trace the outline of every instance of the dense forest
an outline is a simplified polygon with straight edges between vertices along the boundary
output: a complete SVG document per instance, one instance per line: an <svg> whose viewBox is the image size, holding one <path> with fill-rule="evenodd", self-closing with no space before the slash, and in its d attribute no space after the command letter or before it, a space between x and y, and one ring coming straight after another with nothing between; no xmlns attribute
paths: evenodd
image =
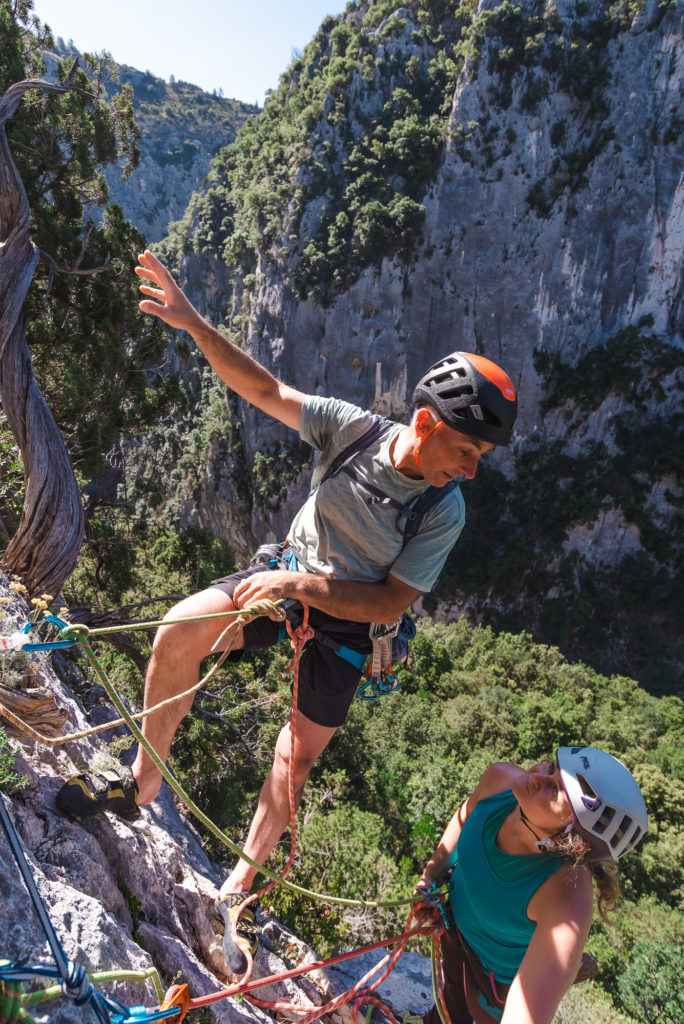
<svg viewBox="0 0 684 1024"><path fill-rule="evenodd" d="M570 743L597 744L622 759L635 774L647 799L651 829L639 852L625 860L621 875L623 899L611 923L595 922L588 946L601 965L597 983L570 1024L681 1024L684 1014L682 898L684 890L684 706L678 695L654 696L626 675L601 672L522 632L458 621L445 626L423 617L400 678L401 692L370 705L356 700L346 724L314 769L298 815L298 854L292 878L304 885L335 894L385 901L410 893L447 820L492 760L534 763ZM96 224L91 214L108 201L103 169L114 162L133 168L138 155L128 90L101 85L114 71L106 59L84 55L75 90L58 96L29 92L7 134L32 210L31 237L42 254L27 302L27 336L38 381L65 440L83 497L86 529L78 564L54 601L73 620L116 612L134 619L138 603L200 589L235 565L228 542L182 517L183 506L197 496L212 446L230 446L224 390L193 359L183 338L172 339L138 312L133 260L146 241L113 204ZM359 174L360 194L335 193L328 220L298 257L298 287L326 291L342 285L388 244L401 253L420 225L419 202L440 137L445 95L458 70L453 55L432 69L439 88L418 80L395 99L402 109L401 131L384 107L377 112L356 160L375 160L376 177ZM291 654L285 645L236 666L224 666L186 719L174 745L170 766L207 813L236 840L242 838L290 699L288 684L280 679ZM207 196L195 212L202 240L245 268L245 288L255 264L254 232L268 233L288 198L288 152L277 139L262 146L258 174L251 162L257 137L325 38L332 38L326 89L346 82L357 56L371 76L371 55L352 52L359 41L342 21L322 32L284 78L264 120L246 125L236 147L220 157L243 189L250 178L255 194L218 226ZM270 896L273 912L323 954L362 942L403 923L397 917L317 908L281 889ZM31 19L30 0L0 0L0 94L14 81L43 74L41 51L53 45L49 32ZM21 453L7 424L0 420L0 526L5 546L20 521L24 483ZM150 648L135 633L100 651L103 665L134 705L141 702L142 672ZM86 707L100 699L86 666L72 652L71 682ZM127 477L135 461L122 455L163 436L167 446L155 442L154 472ZM17 791L12 752L0 727L0 789ZM513 586L518 565L530 557L529 535L497 569ZM572 393L577 378L548 366L559 400ZM321 81L310 79L311 94L296 118L314 123ZM427 34L436 26L446 3L418 4ZM389 166L404 168L402 191L378 192ZM187 224L174 227L166 251L187 242ZM150 618L167 609L168 599L144 607ZM307 196L314 196L320 171L312 166ZM393 5L371 4L377 24ZM659 598L679 594L669 576ZM266 206L262 194L266 163L271 174ZM63 82L71 69L66 58L56 73ZM208 835L205 843L218 860L223 854ZM265 492L275 463L261 470ZM540 467L530 463L527 485L540 475ZM562 600L548 615L563 615ZM469 581L476 591L476 561ZM646 607L641 587L633 597Z"/></svg>

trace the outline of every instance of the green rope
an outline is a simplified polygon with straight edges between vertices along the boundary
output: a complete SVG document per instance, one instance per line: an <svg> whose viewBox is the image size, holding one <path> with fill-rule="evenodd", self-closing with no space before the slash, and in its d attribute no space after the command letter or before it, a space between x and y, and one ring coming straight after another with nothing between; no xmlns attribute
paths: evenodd
<svg viewBox="0 0 684 1024"><path fill-rule="evenodd" d="M11 1024L15 1021L20 1020L25 1021L29 1024L36 1024L35 1020L27 1014L23 1008L26 999L22 996L20 982L5 980L0 982L0 1024ZM0 966L7 966L11 962L3 958L0 962Z"/></svg>
<svg viewBox="0 0 684 1024"><path fill-rule="evenodd" d="M451 1022L445 1015L440 996L438 977L438 942L433 939L431 946L431 960L432 982L434 1003L437 1008L440 1019L443 1024L451 1024Z"/></svg>
<svg viewBox="0 0 684 1024"><path fill-rule="evenodd" d="M130 729L138 742L148 755L172 790L201 823L235 855L271 879L304 896L346 906L367 907L380 909L407 905L415 900L414 896L386 902L357 900L318 893L281 878L277 873L253 860L248 856L198 807L171 773L147 739L143 735L142 731L127 709L109 680L90 643L82 634L87 628L75 624L60 631L64 635L71 631L81 630L79 641L87 658L110 697L115 707ZM218 615L199 616L199 618L214 618ZM92 632L100 634L109 630L104 629ZM169 620L161 620L162 624L169 624ZM245 613L250 610L244 608L241 612ZM218 613L223 615L236 613Z"/></svg>
<svg viewBox="0 0 684 1024"><path fill-rule="evenodd" d="M152 967L141 971L123 969L88 973L88 978L91 983L104 983L129 980L143 982L149 980L153 982L159 1005L164 1000L164 990L156 967ZM37 990L24 996L21 1000L22 1005L27 1006L48 1001L63 995L61 985L57 984L46 988Z"/></svg>
<svg viewBox="0 0 684 1024"><path fill-rule="evenodd" d="M174 619L148 620L110 627L100 627L92 629L83 623L74 623L60 630L60 635L65 639L75 639L81 643L83 636L90 637L106 635L128 631L155 628L162 626L222 618L234 618L240 615L250 613L250 607L244 609L219 613L211 613ZM281 606L284 600L280 599L272 602L275 607Z"/></svg>

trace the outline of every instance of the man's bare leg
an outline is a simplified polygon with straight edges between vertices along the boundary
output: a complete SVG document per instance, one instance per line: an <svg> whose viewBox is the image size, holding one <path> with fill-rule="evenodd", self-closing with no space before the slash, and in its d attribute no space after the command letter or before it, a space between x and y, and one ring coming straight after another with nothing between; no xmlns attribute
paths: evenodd
<svg viewBox="0 0 684 1024"><path fill-rule="evenodd" d="M144 706L148 707L186 690L199 680L200 663L211 651L212 646L231 620L226 617L159 627L155 637L152 655L146 674ZM142 720L142 731L163 761L167 759L175 732L180 722L190 709L194 694ZM233 611L234 605L230 597L219 588L209 588L182 601L169 611L164 618L173 619ZM142 806L155 799L163 779L157 768L140 746L132 770L138 786L138 804ZM232 649L240 649L244 643L239 632Z"/></svg>
<svg viewBox="0 0 684 1024"><path fill-rule="evenodd" d="M276 746L273 765L260 793L257 809L253 818L244 851L250 858L260 864L264 864L268 856L289 823L289 774L291 739L291 720L287 721L280 733ZM299 804L305 783L314 764L335 733L337 729L318 725L298 712L296 722L296 737L294 775L295 807ZM256 872L246 861L240 860L222 886L220 896L247 891L251 888Z"/></svg>

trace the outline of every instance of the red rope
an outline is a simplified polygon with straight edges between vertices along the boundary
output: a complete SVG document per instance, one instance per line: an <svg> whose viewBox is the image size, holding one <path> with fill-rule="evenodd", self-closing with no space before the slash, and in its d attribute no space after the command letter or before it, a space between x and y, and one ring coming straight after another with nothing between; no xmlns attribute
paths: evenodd
<svg viewBox="0 0 684 1024"><path fill-rule="evenodd" d="M255 980L242 981L213 993L194 998L190 1002L190 1009L198 1008L237 995L248 993L262 987L316 970L335 965L351 958L389 946L399 944L405 946L408 939L418 936L424 936L432 933L432 928L427 929L423 926L416 926L411 929L397 936L375 942L351 951L337 955L331 958L307 963L278 974ZM304 1012L300 1005L299 1012ZM378 964L373 970L377 970Z"/></svg>
<svg viewBox="0 0 684 1024"><path fill-rule="evenodd" d="M285 675L291 672L293 677L292 692L292 701L290 715L290 757L288 769L288 794L291 842L289 858L280 876L284 878L292 867L296 853L296 810L294 780L295 759L299 676L299 665L301 654L307 642L314 638L314 631L308 624L309 609L303 605L303 621L295 630L287 619L286 625L293 650L293 657ZM274 878L265 887L251 895L242 903L232 923L232 938L239 946L248 961L244 977L249 981L253 967L253 958L248 948L241 942L236 930L240 914L246 906L257 901L269 892L278 882Z"/></svg>

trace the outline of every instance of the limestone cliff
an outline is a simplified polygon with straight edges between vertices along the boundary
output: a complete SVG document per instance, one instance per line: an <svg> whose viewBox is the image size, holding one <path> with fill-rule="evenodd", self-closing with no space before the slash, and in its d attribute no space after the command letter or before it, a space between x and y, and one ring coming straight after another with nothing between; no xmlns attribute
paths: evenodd
<svg viewBox="0 0 684 1024"><path fill-rule="evenodd" d="M238 144L220 155L183 231L164 242L194 303L280 377L308 392L333 394L402 420L411 408L411 388L425 367L451 348L473 349L501 362L519 387L520 415L512 449L496 452L477 480L465 487L470 522L428 607L450 617L463 613L502 626L526 629L594 663L676 689L684 657L675 620L682 610L681 567L682 447L682 252L684 200L681 160L684 3L649 0L636 6L566 2L378 3L350 3L345 14L327 20ZM305 474L297 479L294 437L253 410L229 401L223 438L206 467L200 501L187 506L187 515L224 533L242 556L266 536L281 536L306 485ZM267 460L293 477L284 500L280 481Z"/></svg>
<svg viewBox="0 0 684 1024"><path fill-rule="evenodd" d="M194 191L200 188L208 172L212 157L224 146L232 142L244 121L260 112L258 107L206 92L191 83L173 80L169 82L126 65L116 65L118 82L111 81L108 87L110 91L125 85L132 86L135 116L140 130L140 163L125 182L117 165L110 166L105 173L110 201L120 205L128 219L153 243L166 235L170 223L182 218ZM49 75L53 75L58 59L78 57L79 52L59 39L54 52L44 54Z"/></svg>

